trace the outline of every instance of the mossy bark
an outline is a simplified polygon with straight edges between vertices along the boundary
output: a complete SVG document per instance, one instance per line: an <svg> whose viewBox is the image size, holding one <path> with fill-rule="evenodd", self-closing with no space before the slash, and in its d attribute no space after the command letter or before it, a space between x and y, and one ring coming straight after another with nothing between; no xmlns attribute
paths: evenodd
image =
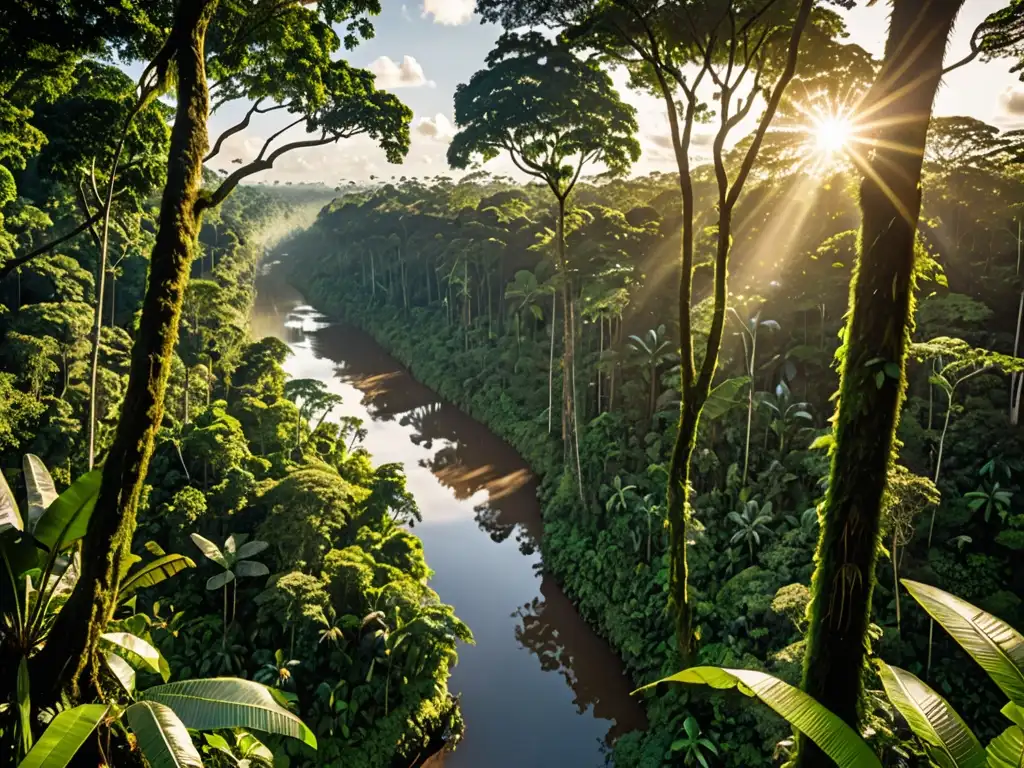
<svg viewBox="0 0 1024 768"><path fill-rule="evenodd" d="M825 501L813 580L803 689L853 727L859 728L865 663L869 648L868 632L881 524L881 508L905 386L904 369L913 319L915 240L921 204L921 170L927 131L948 37L963 0L894 0L883 68L858 113L875 153L865 164L860 194L862 220L856 269L851 289L851 307L840 354L841 379L828 495ZM796 763L799 768L823 768L834 764L812 743L801 736Z"/></svg>
<svg viewBox="0 0 1024 768"><path fill-rule="evenodd" d="M202 173L202 159L207 149L208 90L206 81L204 44L207 27L218 0L183 0L178 6L171 36L177 80L177 110L170 143L167 178L161 202L160 223L151 258L148 284L137 338L133 347L128 385L113 443L104 465L100 494L83 544L82 571L74 591L58 616L50 635L52 640L38 657L33 670L33 685L44 688L48 702L64 687L76 694L81 686L95 683L96 642L113 613L120 570L135 531L136 512L157 433L163 417L165 395L176 344L183 297L189 276L199 225L198 204Z"/></svg>

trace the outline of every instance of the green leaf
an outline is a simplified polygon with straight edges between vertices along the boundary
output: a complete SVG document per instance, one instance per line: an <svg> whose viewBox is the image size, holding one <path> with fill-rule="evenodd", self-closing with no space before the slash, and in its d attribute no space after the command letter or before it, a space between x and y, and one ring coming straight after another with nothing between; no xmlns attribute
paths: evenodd
<svg viewBox="0 0 1024 768"><path fill-rule="evenodd" d="M251 734L244 731L236 733L236 741L237 747L242 756L261 763L268 766L274 766L274 756L270 749L264 745L261 741Z"/></svg>
<svg viewBox="0 0 1024 768"><path fill-rule="evenodd" d="M56 715L32 749L19 764L17 768L63 768L69 764L78 750L89 737L108 712L108 705L88 704L65 710Z"/></svg>
<svg viewBox="0 0 1024 768"><path fill-rule="evenodd" d="M888 698L907 721L915 735L932 748L930 755L942 768L984 768L986 762L985 751L973 733L947 701L910 672L877 661L877 668Z"/></svg>
<svg viewBox="0 0 1024 768"><path fill-rule="evenodd" d="M160 656L159 651L146 641L135 635L125 632L111 632L100 635L100 645L123 657L135 667L144 666L156 674L160 674Z"/></svg>
<svg viewBox="0 0 1024 768"><path fill-rule="evenodd" d="M36 456L32 454L26 454L23 459L23 468L27 489L27 500L28 504L27 515L27 529L31 531L42 514L58 496L54 482L44 463Z"/></svg>
<svg viewBox="0 0 1024 768"><path fill-rule="evenodd" d="M224 571L211 577L207 580L206 587L207 591L215 591L223 587L235 579L235 575L230 571Z"/></svg>
<svg viewBox="0 0 1024 768"><path fill-rule="evenodd" d="M221 550L212 542L196 533L193 533L189 536L206 557L219 565L223 568L227 569L230 567L228 562Z"/></svg>
<svg viewBox="0 0 1024 768"><path fill-rule="evenodd" d="M142 693L143 699L164 704L172 708L188 729L196 730L217 730L229 728L245 728L297 738L312 747L316 747L316 738L300 719L280 705L267 687L251 681L234 678L213 678L180 681L151 688Z"/></svg>
<svg viewBox="0 0 1024 768"><path fill-rule="evenodd" d="M1024 730L1020 726L1014 725L1006 730L989 744L987 750L989 768L1024 768Z"/></svg>
<svg viewBox="0 0 1024 768"><path fill-rule="evenodd" d="M744 694L759 699L812 741L841 768L881 768L881 763L866 742L841 719L814 700L811 696L784 682L762 672L711 667L693 667L640 689L646 689L663 682L675 682L708 685L717 689L737 688Z"/></svg>
<svg viewBox="0 0 1024 768"><path fill-rule="evenodd" d="M1006 623L963 600L934 587L902 578L901 583L925 609L977 662L1013 703L1024 706L1024 637Z"/></svg>
<svg viewBox="0 0 1024 768"><path fill-rule="evenodd" d="M1015 724L1024 729L1024 708L1017 705L1012 702L1009 702L1001 709L1001 713Z"/></svg>
<svg viewBox="0 0 1024 768"><path fill-rule="evenodd" d="M885 380L885 374L883 371L879 371L874 374L874 379L876 387L880 389L883 385Z"/></svg>
<svg viewBox="0 0 1024 768"><path fill-rule="evenodd" d="M188 733L185 726L170 707L154 701L143 701L131 705L125 712L129 725L137 738L140 750L151 768L202 768L201 758Z"/></svg>
<svg viewBox="0 0 1024 768"><path fill-rule="evenodd" d="M2 472L0 472L0 532L7 528L12 528L20 531L24 530L24 526L22 518L13 494Z"/></svg>
<svg viewBox="0 0 1024 768"><path fill-rule="evenodd" d="M84 536L99 493L102 476L102 470L96 469L78 478L51 503L36 523L33 534L49 550L66 548Z"/></svg>
<svg viewBox="0 0 1024 768"><path fill-rule="evenodd" d="M156 557L163 557L166 553L160 545L153 541L148 541L143 545L148 552Z"/></svg>
<svg viewBox="0 0 1024 768"><path fill-rule="evenodd" d="M882 368L886 376L892 379L900 379L900 367L895 363L889 362Z"/></svg>
<svg viewBox="0 0 1024 768"><path fill-rule="evenodd" d="M253 561L240 561L235 568L235 573L237 577L256 577L269 575L269 569L265 564Z"/></svg>
<svg viewBox="0 0 1024 768"><path fill-rule="evenodd" d="M195 563L188 557L178 554L173 554L160 557L131 574L121 583L119 594L119 602L125 600L137 589L153 586L167 579L188 568L195 567Z"/></svg>
<svg viewBox="0 0 1024 768"><path fill-rule="evenodd" d="M25 530L25 524L22 520L22 515L17 508L17 502L14 501L14 496L10 491L10 485L7 484L7 478L3 476L3 472L0 472L0 532L3 532L4 528L15 528L18 530Z"/></svg>
<svg viewBox="0 0 1024 768"><path fill-rule="evenodd" d="M725 380L711 390L701 412L701 417L712 420L720 418L742 402L738 397L742 389L751 382L750 377L746 376L740 376Z"/></svg>
<svg viewBox="0 0 1024 768"><path fill-rule="evenodd" d="M111 652L107 652L103 656L108 667L121 685L127 693L132 694L135 688L136 673L134 669L124 658Z"/></svg>
<svg viewBox="0 0 1024 768"><path fill-rule="evenodd" d="M266 550L270 546L268 541L254 540L241 545L238 549L236 555L236 560L241 560L252 557Z"/></svg>
<svg viewBox="0 0 1024 768"><path fill-rule="evenodd" d="M22 751L27 753L31 750L33 741L31 728L32 724L30 693L30 681L26 657L22 656L18 665L16 690L18 710L18 723L22 744Z"/></svg>

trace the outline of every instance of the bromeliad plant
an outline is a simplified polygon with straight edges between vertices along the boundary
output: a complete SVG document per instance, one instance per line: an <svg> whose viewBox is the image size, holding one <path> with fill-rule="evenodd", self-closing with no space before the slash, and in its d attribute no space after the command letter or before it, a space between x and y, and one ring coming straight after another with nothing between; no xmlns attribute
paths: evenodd
<svg viewBox="0 0 1024 768"><path fill-rule="evenodd" d="M923 745L932 764L944 768L1020 768L1024 763L1024 636L1000 619L940 589L905 579L902 584L927 612L975 660L1010 700L1001 711L1012 724L985 747L947 701L913 674L876 659L876 667L887 697ZM644 690L664 682L702 684L717 688L736 688L768 705L827 754L841 768L881 768L882 764L870 746L849 725L805 693L763 672L696 666L640 689Z"/></svg>

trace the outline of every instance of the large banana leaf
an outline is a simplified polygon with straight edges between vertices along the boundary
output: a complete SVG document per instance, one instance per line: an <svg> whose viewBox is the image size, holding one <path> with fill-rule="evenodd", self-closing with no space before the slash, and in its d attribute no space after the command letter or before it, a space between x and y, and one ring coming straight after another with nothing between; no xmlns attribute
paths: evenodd
<svg viewBox="0 0 1024 768"><path fill-rule="evenodd" d="M1014 704L1024 706L1024 637L1003 621L961 599L934 587L904 579L902 583L910 593L925 609L975 660Z"/></svg>
<svg viewBox="0 0 1024 768"><path fill-rule="evenodd" d="M750 376L740 376L725 380L712 389L701 412L702 419L711 420L720 418L742 402L739 396L742 389L751 382Z"/></svg>
<svg viewBox="0 0 1024 768"><path fill-rule="evenodd" d="M683 671L640 689L649 688L660 683L673 682L708 685L718 689L736 688L746 695L754 697L763 702L812 741L841 768L881 768L881 763L866 742L847 724L804 692L770 675L758 671L730 669L714 667L694 667Z"/></svg>
<svg viewBox="0 0 1024 768"><path fill-rule="evenodd" d="M876 665L888 698L907 721L912 731L928 746L931 759L942 768L985 768L986 762L985 752L977 738L946 700L912 674L879 661Z"/></svg>
<svg viewBox="0 0 1024 768"><path fill-rule="evenodd" d="M161 673L159 651L149 643L138 636L125 632L109 632L100 635L100 646L125 658L133 667L144 666L157 674Z"/></svg>
<svg viewBox="0 0 1024 768"><path fill-rule="evenodd" d="M185 726L170 707L151 701L141 701L128 707L125 713L132 730L137 738L140 750L151 768L202 768L201 758L191 739Z"/></svg>
<svg viewBox="0 0 1024 768"><path fill-rule="evenodd" d="M53 501L37 521L33 532L37 540L51 550L58 546L62 549L67 547L84 536L96 502L102 477L102 470L96 469L78 478Z"/></svg>
<svg viewBox="0 0 1024 768"><path fill-rule="evenodd" d="M108 706L100 704L89 704L72 708L59 713L50 723L46 730L31 750L19 764L18 768L63 768L69 764L78 750L84 743L107 714Z"/></svg>
<svg viewBox="0 0 1024 768"><path fill-rule="evenodd" d="M13 494L2 472L0 472L0 534L6 529L11 528L21 531L25 529L22 518Z"/></svg>
<svg viewBox="0 0 1024 768"><path fill-rule="evenodd" d="M1014 724L989 744L987 751L989 768L1024 768L1024 729Z"/></svg>
<svg viewBox="0 0 1024 768"><path fill-rule="evenodd" d="M167 579L188 568L195 567L195 562L186 556L178 554L173 554L159 557L128 576L121 584L119 592L119 600L126 600L138 589L153 586Z"/></svg>
<svg viewBox="0 0 1024 768"><path fill-rule="evenodd" d="M211 678L179 681L151 688L140 694L144 700L161 703L172 708L188 729L195 730L216 730L234 728L252 729L296 738L316 749L315 735L293 714L280 705L267 687L252 681L234 678Z"/></svg>
<svg viewBox="0 0 1024 768"><path fill-rule="evenodd" d="M230 565L219 547L207 539L196 533L191 533L190 537L192 540L205 556L225 569L229 569Z"/></svg>
<svg viewBox="0 0 1024 768"><path fill-rule="evenodd" d="M27 529L31 531L44 512L58 496L54 482L44 463L36 456L32 454L26 454L23 458L23 469L26 481L28 506L27 513Z"/></svg>
<svg viewBox="0 0 1024 768"><path fill-rule="evenodd" d="M117 679L127 693L132 694L135 688L136 672L134 668L123 658L111 652L106 652L104 655L105 662L112 673Z"/></svg>

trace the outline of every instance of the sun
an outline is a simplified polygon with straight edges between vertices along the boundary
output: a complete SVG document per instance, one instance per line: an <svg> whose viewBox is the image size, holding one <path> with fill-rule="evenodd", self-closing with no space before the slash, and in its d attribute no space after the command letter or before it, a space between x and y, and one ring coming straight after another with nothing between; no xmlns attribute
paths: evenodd
<svg viewBox="0 0 1024 768"><path fill-rule="evenodd" d="M816 148L824 154L832 155L844 152L854 136L854 127L851 121L845 117L834 115L827 115L813 119L811 130Z"/></svg>

